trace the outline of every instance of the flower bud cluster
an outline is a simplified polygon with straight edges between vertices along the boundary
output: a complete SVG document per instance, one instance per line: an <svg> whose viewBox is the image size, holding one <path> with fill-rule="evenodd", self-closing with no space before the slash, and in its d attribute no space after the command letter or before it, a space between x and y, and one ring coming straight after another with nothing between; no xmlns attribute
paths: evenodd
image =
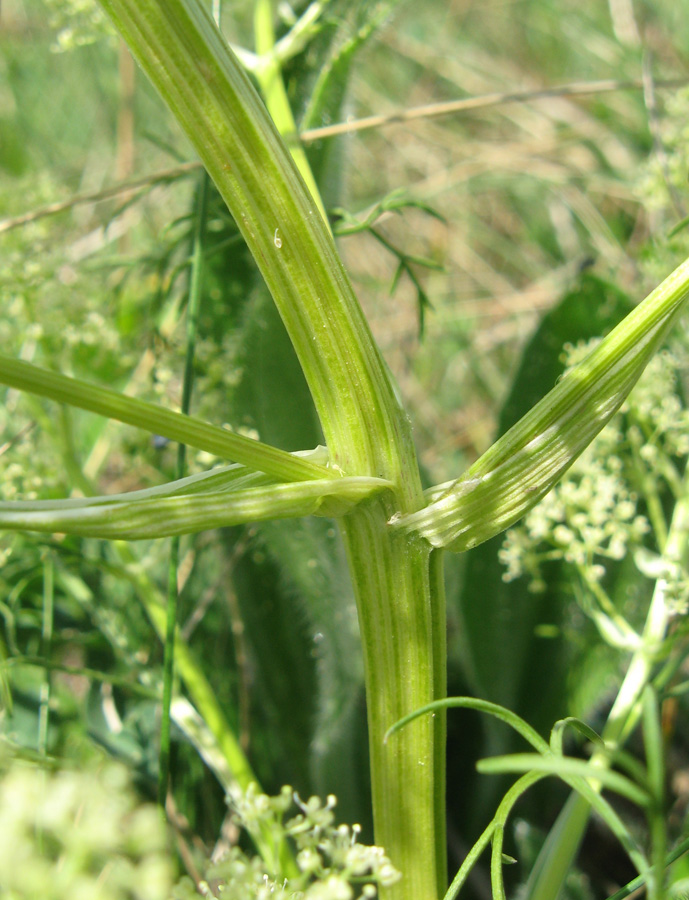
<svg viewBox="0 0 689 900"><path fill-rule="evenodd" d="M264 845L267 837L275 852L272 864L259 856L247 856L239 847L233 847L225 857L208 868L206 875L207 882L214 884L215 896L229 900L373 900L377 895L377 887L394 884L401 877L381 848L358 843L359 826L336 825L334 811L336 799L332 794L324 801L315 796L304 801L286 785L277 797L269 797L251 786L246 792L233 791L228 799L238 824L254 837L258 846ZM286 876L281 870L280 846L288 846L295 851L299 874ZM174 900L190 900L198 894L186 878L174 891ZM293 803L298 808L295 816L285 818Z"/></svg>
<svg viewBox="0 0 689 900"><path fill-rule="evenodd" d="M628 553L662 543L657 529L664 526L647 512L680 478L679 474L689 453L689 412L683 402L679 379L686 356L685 348L678 342L672 349L663 351L655 356L620 411L565 475L559 484L518 525L507 533L499 556L506 569L502 579L509 581L525 575L530 579L530 589L537 591L544 588L542 568L547 561L560 560L574 567L585 584L599 586L610 561L621 560ZM590 344L565 347L566 364L571 367L591 350ZM679 593L686 576L676 577Z"/></svg>
<svg viewBox="0 0 689 900"><path fill-rule="evenodd" d="M0 880L3 898L10 900L57 900L87 898L102 900L169 900L172 883L172 863L164 824L158 809L152 804L141 805L131 786L129 775L124 767L110 763L97 769L74 771L63 769L54 773L20 761L14 761L0 780Z"/></svg>

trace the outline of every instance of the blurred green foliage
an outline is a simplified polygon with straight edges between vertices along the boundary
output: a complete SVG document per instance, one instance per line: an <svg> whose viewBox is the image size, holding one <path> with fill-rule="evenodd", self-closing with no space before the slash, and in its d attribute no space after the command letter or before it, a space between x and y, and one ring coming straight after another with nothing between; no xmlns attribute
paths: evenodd
<svg viewBox="0 0 689 900"><path fill-rule="evenodd" d="M403 277L393 300L388 292L398 261L366 230L340 239L341 250L410 414L429 482L454 477L552 386L562 370L561 347L608 331L637 299L687 253L687 92L651 91L647 89L507 104L461 116L403 124L313 143L307 150L329 210L339 207L360 218L399 188L418 204L397 214L383 208L374 225L389 243L438 266L414 269L419 285ZM355 610L343 551L334 528L321 519L213 531L181 542L181 628L268 793L290 784L303 795L336 793L341 819L360 822L370 841L365 712ZM633 10L630 4L539 2L500 5L433 0L425 4L332 1L322 30L286 68L284 81L302 128L449 98L590 79L639 79L646 63L656 80L686 74L689 25L678 4L653 0ZM1 731L20 756L30 748L79 765L101 757L104 750L134 771L141 796L153 794L157 765L157 704L163 651L136 588L140 577L158 597L165 579L167 543L145 541L125 549L94 540L0 536ZM4 352L176 407L180 400L186 295L197 178L187 172L98 203L88 201L2 233L0 343ZM4 0L0 19L0 207L5 218L190 159L190 149L143 78L126 89L121 49L87 3ZM497 539L449 563L450 693L474 692L511 707L539 729L567 713L600 718L619 678L619 666L579 608L559 560L545 566L543 592L535 597L526 580L504 582ZM315 411L283 327L224 206L213 196L207 222L207 267L196 354L195 414L290 450L314 447L322 439ZM129 490L161 483L174 472L174 448L94 417L6 390L0 410L1 497L11 499ZM457 864L493 809L501 787L473 773L476 756L512 750L511 737L463 712L459 726L450 720L449 770L452 863ZM223 790L181 730L175 731L173 762L175 798L193 836L211 850L226 816ZM681 695L669 729L676 827L683 829L686 800L686 695ZM549 784L526 809L514 837L527 858L554 817L562 792ZM586 852L570 896L602 896L609 888L593 852ZM221 20L229 40L251 45L249 4L227 2ZM115 823L125 815L95 776L86 787L64 775L70 791L85 791ZM42 636L45 570L54 567L54 621L50 644ZM51 687L46 744L38 746L41 696ZM417 303L429 297L424 342L419 341ZM636 583L621 564L616 576L626 597ZM189 459L192 473L215 462L205 453ZM481 873L468 889L486 897ZM130 897L125 880L107 897ZM21 798L37 789L17 780ZM33 896L25 883L12 896Z"/></svg>

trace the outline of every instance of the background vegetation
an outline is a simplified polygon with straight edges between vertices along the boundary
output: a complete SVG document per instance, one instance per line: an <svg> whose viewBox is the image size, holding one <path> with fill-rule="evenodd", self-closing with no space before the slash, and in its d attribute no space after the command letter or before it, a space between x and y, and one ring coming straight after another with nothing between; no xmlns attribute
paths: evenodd
<svg viewBox="0 0 689 900"><path fill-rule="evenodd" d="M554 384L563 367L562 346L602 334L688 254L686 230L670 231L687 216L687 91L662 82L687 79L689 28L680 4L668 2L430 2L368 5L340 5L331 25L285 70L288 92L304 128L475 95L612 79L635 86L491 105L457 115L400 122L308 145L336 231L340 248L382 350L400 386L430 484L455 477ZM143 77L88 4L5 0L0 15L0 205L1 344L3 352L177 408L181 399L189 266L200 189L191 149ZM370 843L364 702L355 610L339 540L327 519L210 531L182 541L179 574L182 634L266 791L275 794L288 783L303 796L335 794L342 821L360 822ZM8 754L90 767L107 755L126 764L142 801L155 795L162 653L155 610L163 603L169 551L166 541L120 544L60 536L2 535L0 576L2 729ZM505 582L500 538L449 562L450 694L469 693L506 705L542 731L568 713L602 724L628 657L602 640L594 619L583 614L566 560L549 560L537 593L528 577ZM197 343L193 413L293 451L321 441L317 418L285 333L221 202L211 193L207 221L208 262ZM175 476L176 448L131 429L9 390L0 409L1 499L114 493L156 485ZM508 733L467 711L451 714L448 762L451 871L491 817L505 784L474 772L476 758L516 749ZM182 862L193 879L227 823L223 789L178 719L173 742L173 815ZM635 874L608 835L594 824L569 888L576 897L604 897ZM521 859L513 880L521 880L566 796L555 781L546 781L520 808L507 848ZM677 835L684 832L689 740L684 694L664 704L671 825ZM313 111L307 102L318 72L344 39L360 43L342 105ZM630 619L640 618L651 591L624 573L624 562L608 574L612 593ZM134 189L16 224L22 213L144 177ZM252 47L250 4L226 2L221 23L230 42ZM478 869L466 895L490 896L485 873ZM189 472L208 469L212 456L189 453ZM370 228L347 228L383 203ZM380 14L383 26L364 41L361 28Z"/></svg>

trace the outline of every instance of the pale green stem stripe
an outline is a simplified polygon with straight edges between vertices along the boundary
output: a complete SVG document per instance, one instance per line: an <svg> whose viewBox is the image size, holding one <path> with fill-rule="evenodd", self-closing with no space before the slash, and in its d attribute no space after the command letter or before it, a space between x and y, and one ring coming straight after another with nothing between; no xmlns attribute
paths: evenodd
<svg viewBox="0 0 689 900"><path fill-rule="evenodd" d="M0 354L0 383L11 387L96 413L214 454L268 474L281 481L296 481L339 477L339 473L309 460L229 431L196 418L169 410L152 403L124 395L110 389L57 373Z"/></svg>
<svg viewBox="0 0 689 900"><path fill-rule="evenodd" d="M318 514L332 516L341 515L351 510L356 503L390 485L378 479L354 477L265 486L236 491L206 492L201 494L166 497L135 501L119 500L109 502L101 497L98 501L15 501L0 503L0 528L20 530L67 533L98 538L132 540L166 537L251 522Z"/></svg>
<svg viewBox="0 0 689 900"><path fill-rule="evenodd" d="M429 556L430 603L432 620L431 629L433 644L432 660L433 670L433 696L439 699L447 696L447 647L446 624L447 619L444 574L444 550L435 550ZM434 716L433 748L434 756L434 820L436 824L435 847L437 858L437 889L439 898L446 888L448 865L444 825L446 814L447 718L446 709L441 709Z"/></svg>
<svg viewBox="0 0 689 900"><path fill-rule="evenodd" d="M436 790L445 783L436 769L439 756L444 756L445 715L416 720L385 743L385 735L390 726L411 711L438 698L436 692L444 690L434 666L433 650L445 632L433 633L438 624L427 597L436 597L437 577L433 578L427 563L431 550L426 541L387 534L384 524L389 513L384 497L368 502L340 521L351 569L358 575L354 581L361 631L367 691L367 706L375 840L391 854L392 862L405 876L399 883L385 890L384 897L393 900L435 900L446 891L444 805Z"/></svg>
<svg viewBox="0 0 689 900"><path fill-rule="evenodd" d="M613 330L592 353L559 382L541 401L501 438L458 480L442 490L436 489L426 493L432 501L426 508L412 514L393 516L389 524L400 531L420 533L435 546L457 551L469 549L508 528L542 498L615 413L680 314L689 289L689 261L686 261Z"/></svg>

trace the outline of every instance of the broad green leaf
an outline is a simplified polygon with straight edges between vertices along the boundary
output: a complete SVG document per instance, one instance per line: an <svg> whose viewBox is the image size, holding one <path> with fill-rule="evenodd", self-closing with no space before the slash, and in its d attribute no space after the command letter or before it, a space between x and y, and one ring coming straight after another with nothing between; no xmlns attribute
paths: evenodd
<svg viewBox="0 0 689 900"><path fill-rule="evenodd" d="M242 325L237 334L237 352L233 355L231 363L240 374L236 385L227 398L231 422L239 422L255 429L261 441L290 451L319 444L323 441L319 421L304 376L283 324L273 303L264 286L252 285L250 300L244 305Z"/></svg>
<svg viewBox="0 0 689 900"><path fill-rule="evenodd" d="M508 528L544 496L616 412L681 313L689 288L689 261L685 261L547 395L455 482L426 491L430 505L415 513L393 516L389 524L397 530L422 534L433 546L458 551L470 549Z"/></svg>
<svg viewBox="0 0 689 900"><path fill-rule="evenodd" d="M390 485L380 479L354 477L268 485L232 491L225 490L132 500L123 495L113 501L107 497L58 501L21 501L0 503L0 528L34 531L67 533L100 538L127 540L149 539L189 533L248 522L320 514L332 516L346 514L357 502Z"/></svg>
<svg viewBox="0 0 689 900"><path fill-rule="evenodd" d="M297 672L295 664L288 665L287 657L295 652L295 640L285 641L276 628L300 627L303 637L299 648L311 665L307 696L297 694L298 681L290 677L288 700L282 716L287 717L294 706L301 706L308 715L308 739L302 749L302 764L308 765L311 791L320 794L334 793L338 798L338 815L344 821L355 821L361 824L368 835L370 819L370 789L367 776L365 704L363 697L363 664L354 596L341 540L334 523L322 518L311 517L296 520L261 523L257 528L257 536L252 544L260 553L247 553L241 567L242 584L253 572L256 580L260 570L271 569L274 585L271 600L275 613L268 631L259 610L267 605L262 590L241 592L240 600L248 639L257 650L256 663L265 679L273 681L272 704L285 692L284 671ZM241 586L235 578L238 595Z"/></svg>

